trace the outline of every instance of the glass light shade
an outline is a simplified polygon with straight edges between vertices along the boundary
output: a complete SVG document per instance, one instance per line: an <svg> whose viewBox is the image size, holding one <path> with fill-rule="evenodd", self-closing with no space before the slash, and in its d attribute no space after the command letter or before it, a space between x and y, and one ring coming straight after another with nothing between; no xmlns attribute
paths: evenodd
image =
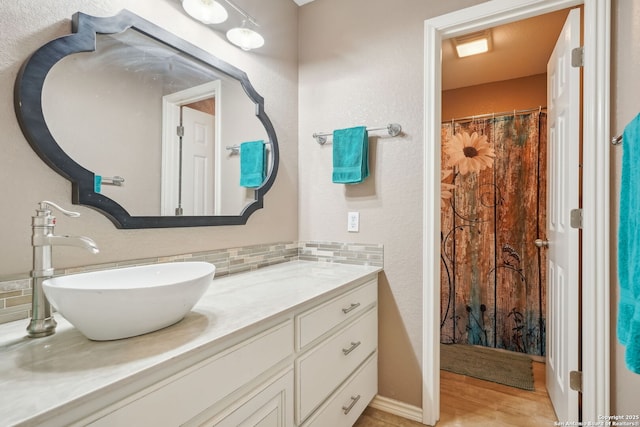
<svg viewBox="0 0 640 427"><path fill-rule="evenodd" d="M228 18L228 14L225 8L215 0L182 0L182 5L185 11L192 17L206 24L218 24L223 22Z"/></svg>
<svg viewBox="0 0 640 427"><path fill-rule="evenodd" d="M226 35L230 42L246 51L258 48L264 45L265 41L261 35L255 31L250 29L243 26L244 27L237 27L229 30Z"/></svg>

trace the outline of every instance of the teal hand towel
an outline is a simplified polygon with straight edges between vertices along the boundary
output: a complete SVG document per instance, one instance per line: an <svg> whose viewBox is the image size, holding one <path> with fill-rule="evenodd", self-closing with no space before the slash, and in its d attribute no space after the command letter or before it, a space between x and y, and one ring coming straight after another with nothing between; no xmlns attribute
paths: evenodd
<svg viewBox="0 0 640 427"><path fill-rule="evenodd" d="M240 145L240 185L247 188L256 188L261 186L264 181L265 177L266 153L264 141L257 141L245 142Z"/></svg>
<svg viewBox="0 0 640 427"><path fill-rule="evenodd" d="M640 113L627 125L623 133L623 148L620 199L618 239L618 275L620 289L617 325L617 334L619 342L626 346L625 353L625 362L629 370L640 375L640 214L640 147Z"/></svg>
<svg viewBox="0 0 640 427"><path fill-rule="evenodd" d="M368 134L365 126L361 126L351 128L336 130L333 133L333 170L332 179L334 183L356 184L362 182L369 176L368 153L369 149L368 142Z"/></svg>

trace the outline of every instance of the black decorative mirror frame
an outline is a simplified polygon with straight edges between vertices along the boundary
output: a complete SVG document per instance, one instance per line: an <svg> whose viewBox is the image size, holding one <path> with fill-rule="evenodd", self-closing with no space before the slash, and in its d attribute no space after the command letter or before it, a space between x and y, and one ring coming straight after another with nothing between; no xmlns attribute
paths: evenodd
<svg viewBox="0 0 640 427"><path fill-rule="evenodd" d="M29 57L22 67L17 77L14 94L15 111L21 128L30 145L43 161L72 183L72 202L94 208L105 214L117 227L126 229L233 225L244 225L252 213L263 207L263 197L273 184L278 171L279 155L277 139L272 123L264 112L264 99L255 91L245 72L225 62L169 32L124 9L115 16L106 18L96 17L77 12L72 18L72 34L51 41L40 48ZM122 32L130 28L184 54L202 65L208 66L240 82L245 93L255 105L255 115L264 126L271 148L269 172L261 186L255 189L255 199L244 208L240 215L206 216L131 216L122 206L112 199L94 191L95 174L72 159L60 146L53 136L45 120L42 102L42 92L47 75L54 65L67 56L75 53L96 51L96 34L114 34Z"/></svg>

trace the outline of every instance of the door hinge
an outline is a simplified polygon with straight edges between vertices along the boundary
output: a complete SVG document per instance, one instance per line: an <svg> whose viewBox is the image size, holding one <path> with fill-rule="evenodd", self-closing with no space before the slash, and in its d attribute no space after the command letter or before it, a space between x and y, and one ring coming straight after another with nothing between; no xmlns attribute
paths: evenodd
<svg viewBox="0 0 640 427"><path fill-rule="evenodd" d="M582 229L583 226L583 222L582 209L572 209L571 211L570 220L570 224L572 228L578 229Z"/></svg>
<svg viewBox="0 0 640 427"><path fill-rule="evenodd" d="M184 126L179 125L176 129L177 135L179 137L183 137L184 135Z"/></svg>
<svg viewBox="0 0 640 427"><path fill-rule="evenodd" d="M571 52L571 62L572 66L577 68L585 66L584 65L584 47L580 47L574 48Z"/></svg>
<svg viewBox="0 0 640 427"><path fill-rule="evenodd" d="M575 391L582 392L582 372L580 371L571 371L570 374L570 388Z"/></svg>

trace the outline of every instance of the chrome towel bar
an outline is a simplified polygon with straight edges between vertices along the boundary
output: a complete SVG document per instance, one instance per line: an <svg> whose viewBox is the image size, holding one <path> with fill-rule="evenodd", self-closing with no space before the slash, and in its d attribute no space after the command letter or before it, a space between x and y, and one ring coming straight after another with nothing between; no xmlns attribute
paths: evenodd
<svg viewBox="0 0 640 427"><path fill-rule="evenodd" d="M369 128L365 129L369 132L383 130L387 130L388 134L393 137L397 136L401 133L402 129L401 125L396 123L391 123L386 126L382 127ZM327 141L327 136L334 134L331 132L321 132L319 133L314 133L313 137L320 145L324 145Z"/></svg>
<svg viewBox="0 0 640 427"><path fill-rule="evenodd" d="M118 176L108 177L102 176L101 181L102 185L109 185L122 186L125 181L124 177Z"/></svg>
<svg viewBox="0 0 640 427"><path fill-rule="evenodd" d="M239 154L240 150L240 145L238 144L231 146L226 146L225 149L231 151L230 155L231 154ZM263 143L267 146L265 147L268 151L270 148L271 141L270 143L270 141L266 141Z"/></svg>

